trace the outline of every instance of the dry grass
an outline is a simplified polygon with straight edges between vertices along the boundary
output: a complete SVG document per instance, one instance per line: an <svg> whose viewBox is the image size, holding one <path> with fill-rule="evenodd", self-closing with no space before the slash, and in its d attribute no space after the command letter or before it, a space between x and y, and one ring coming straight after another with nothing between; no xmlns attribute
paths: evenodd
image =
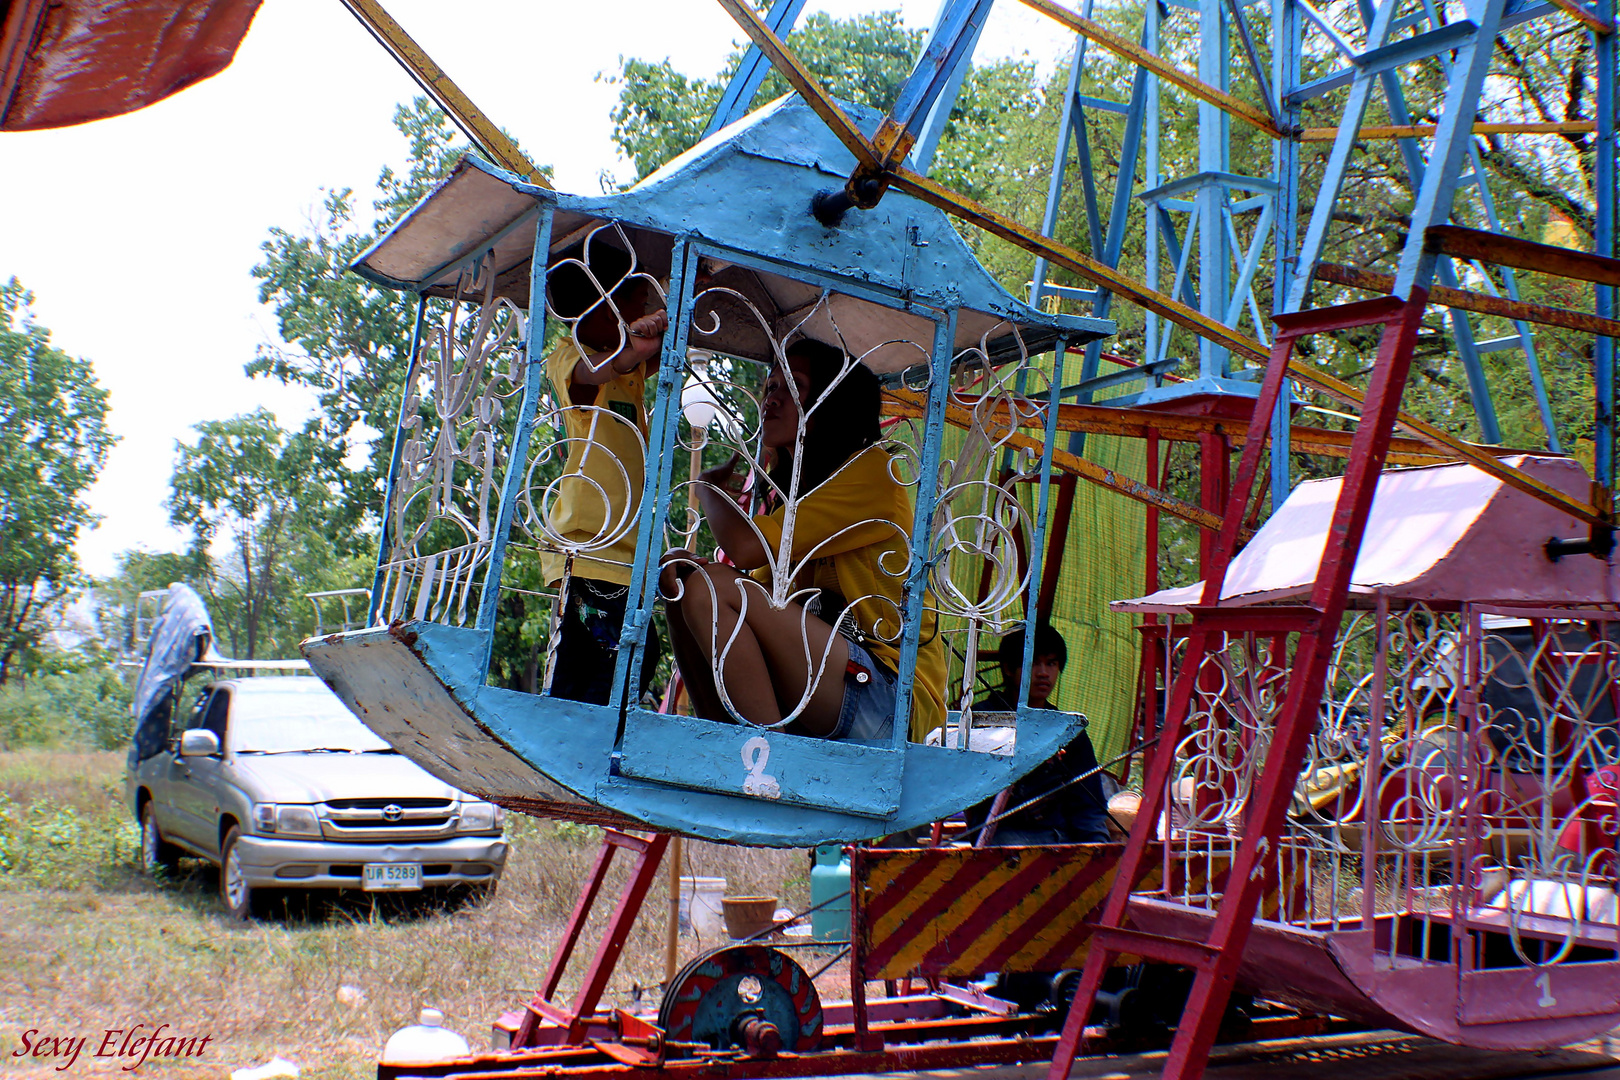
<svg viewBox="0 0 1620 1080"><path fill-rule="evenodd" d="M99 751L24 751L0 752L0 790L19 804L47 802L59 807L71 807L81 813L97 813L107 809L109 802L121 798L125 754Z"/></svg>
<svg viewBox="0 0 1620 1080"><path fill-rule="evenodd" d="M498 895L484 907L443 910L423 905L378 911L365 902L307 905L286 918L245 926L228 920L215 897L217 875L204 865L186 862L176 881L157 884L134 867L133 829L121 804L123 755L35 752L0 753L0 796L9 796L14 819L72 817L77 831L43 857L0 874L0 1075L118 1076L117 1064L82 1057L69 1073L11 1058L21 1032L92 1036L91 1050L105 1029L166 1022L182 1034L212 1034L208 1054L190 1069L148 1061L139 1076L218 1076L279 1054L303 1065L305 1077L369 1077L385 1038L427 1004L444 1010L447 1023L480 1048L496 1015L521 1003L539 982L597 850L594 831L519 818L508 827L513 848ZM809 860L803 851L765 851L688 843L685 873L727 877L733 892L777 894L791 907L807 903ZM663 973L667 896L661 884L652 890L610 988L609 1004L629 1004L643 986L642 1002L655 1006ZM682 961L720 943L686 936L679 941ZM588 949L571 963L565 986L572 990L589 960ZM609 888L621 881L626 868L617 867ZM26 844L50 844L31 832ZM825 979L823 994L838 993Z"/></svg>

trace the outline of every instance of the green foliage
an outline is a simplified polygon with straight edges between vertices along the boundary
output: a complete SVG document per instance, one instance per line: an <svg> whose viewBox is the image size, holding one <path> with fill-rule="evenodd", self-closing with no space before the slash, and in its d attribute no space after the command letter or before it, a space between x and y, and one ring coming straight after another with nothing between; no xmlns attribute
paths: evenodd
<svg viewBox="0 0 1620 1080"><path fill-rule="evenodd" d="M1035 181L1030 190L1043 196L1050 157L1050 146L1042 154L1039 140L1033 136L1041 130L1039 122L1046 101L1034 62L1027 60L1004 59L988 66L974 68L968 73L940 140L930 175L971 198L982 199L999 190ZM1040 203L1029 208L1038 216Z"/></svg>
<svg viewBox="0 0 1620 1080"><path fill-rule="evenodd" d="M315 612L302 593L362 585L369 580L375 533L409 353L414 298L367 284L347 268L377 236L442 180L465 152L444 115L423 97L395 110L394 123L409 144L404 169L381 168L370 224L361 224L352 189L326 191L318 221L301 231L272 226L253 275L260 281L260 301L275 308L281 342L260 346L246 373L314 390L321 409L299 432L284 431L266 410L196 425L196 442L179 446L168 505L173 523L191 532L192 548L186 553L125 552L117 576L99 583L98 600L104 633L124 649L134 643L137 596L179 581L189 584L207 599L221 650L241 658L295 656L297 642L314 629Z"/></svg>
<svg viewBox="0 0 1620 1080"><path fill-rule="evenodd" d="M326 576L344 562L328 533L344 471L335 449L310 430L287 434L267 410L195 425L199 436L195 445L180 444L168 502L173 523L192 532L194 560L210 570L202 584L208 598L216 636L233 656L293 655L298 638L308 629L299 594L329 586ZM211 553L222 538L229 553L216 561ZM351 585L357 576L336 583Z"/></svg>
<svg viewBox="0 0 1620 1080"><path fill-rule="evenodd" d="M139 850L139 835L133 820L109 807L106 812L93 814L46 799L24 804L13 801L10 795L0 791L0 881L12 879L60 888L73 888L108 876L116 877L133 862Z"/></svg>
<svg viewBox="0 0 1620 1080"><path fill-rule="evenodd" d="M550 838L577 847L593 847L600 844L603 830L598 826L563 820L552 823L548 827L535 819L521 818L511 818L508 828L513 832L521 832L527 836L537 836L542 839ZM515 828L520 820L526 828L520 830Z"/></svg>
<svg viewBox="0 0 1620 1080"><path fill-rule="evenodd" d="M386 166L380 172L371 225L360 225L352 189L327 191L320 218L311 228L298 231L273 226L261 247L265 257L252 271L260 282L259 301L274 307L282 343L262 345L246 373L315 390L322 408L305 430L340 461L364 456L362 468L339 475L339 494L322 530L340 553L369 549L369 531L378 520L409 353L416 304L410 294L375 288L347 268L385 229L444 178L468 148L459 142L445 116L424 97L396 109L394 124L410 143L409 163L403 175Z"/></svg>
<svg viewBox="0 0 1620 1080"><path fill-rule="evenodd" d="M49 674L38 674L0 686L0 750L14 750L26 747L86 747L105 751L127 747L133 729L130 688L106 662L89 662L80 667Z"/></svg>
<svg viewBox="0 0 1620 1080"><path fill-rule="evenodd" d="M612 113L614 140L636 166L638 180L697 143L729 79L741 63L743 51L733 52L720 72L710 78L692 78L675 71L667 59L657 63L634 59L622 59L620 72L608 80L621 86L619 101ZM904 29L898 12L886 11L838 21L820 11L806 18L788 39L802 61L834 97L884 110L891 107L920 47L923 32ZM754 99L754 107L787 93L791 88L773 68Z"/></svg>
<svg viewBox="0 0 1620 1080"><path fill-rule="evenodd" d="M50 344L50 331L34 322L28 308L34 298L14 276L0 288L0 686L37 660L42 639L48 628L45 616L50 605L61 603L78 580L78 565L73 549L80 528L95 521L84 496L99 474L116 439L107 426L108 398L89 361L75 358Z"/></svg>
<svg viewBox="0 0 1620 1080"><path fill-rule="evenodd" d="M52 714L48 695L40 688L33 685L34 681L14 680L0 688L0 749L10 750L26 747L54 747L62 745L64 741L58 718Z"/></svg>

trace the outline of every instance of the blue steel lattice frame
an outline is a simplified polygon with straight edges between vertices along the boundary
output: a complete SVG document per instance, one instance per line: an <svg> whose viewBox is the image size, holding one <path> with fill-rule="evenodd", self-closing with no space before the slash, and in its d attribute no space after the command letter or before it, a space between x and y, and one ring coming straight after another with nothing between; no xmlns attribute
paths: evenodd
<svg viewBox="0 0 1620 1080"><path fill-rule="evenodd" d="M1111 106L1125 117L1113 196L1099 258L1107 265L1118 266L1123 249L1138 161L1141 156L1149 76L1148 69L1138 67L1133 76L1130 102L1124 105L1087 98L1081 91L1088 41L1077 34L1059 126L1041 232L1048 237L1056 235L1071 139L1080 140L1080 166L1088 174L1083 180L1089 231L1095 245L1102 228L1096 217L1098 208L1085 120L1085 105ZM1099 340L1086 344L1078 385L1085 386L1098 378L1103 342ZM1048 260L1036 257L1030 288L1030 304L1037 307L1048 293L1057 291L1047 284ZM1101 287L1089 291L1093 317L1108 318L1114 297L1112 291ZM1085 450L1085 432L1072 432L1069 437L1068 452L1082 457ZM1076 392L1076 399L1083 404L1091 403L1095 391L1089 389ZM1150 28L1145 22L1142 37L1143 48L1150 47ZM1066 290L1061 294L1078 300L1087 294L1079 290ZM1089 17L1093 0L1086 0L1081 11Z"/></svg>
<svg viewBox="0 0 1620 1080"><path fill-rule="evenodd" d="M1432 2L1420 17L1398 19L1388 3L1389 18L1374 17L1372 32L1359 52L1335 30L1330 20L1304 0L1280 0L1281 16L1271 18L1274 65L1279 56L1292 58L1291 70L1273 66L1277 79L1267 102L1270 120L1259 120L1260 112L1226 91L1230 32L1243 30L1241 10L1231 3L1225 6L1234 16L1231 27L1222 21L1223 12L1213 0L1168 0L1169 5L1199 13L1199 77L1175 69L1175 64L1146 56L1158 45L1161 4L1147 3L1144 36L1153 39L1149 49L1135 52L1112 32L1080 19L1056 0L1022 0L1028 6L1042 11L1087 37L1103 41L1114 52L1155 72L1145 107L1150 132L1157 135L1158 83L1163 77L1190 91L1199 101L1201 166L1229 154L1230 116L1237 115L1282 140L1292 142L1302 136L1295 124L1299 106L1310 98L1349 86L1351 99L1339 129L1325 179L1326 197L1317 199L1317 211L1292 268L1283 264L1290 256L1280 250L1275 276L1288 285L1281 311L1298 310L1309 291L1332 207L1336 202L1351 148L1361 140L1360 127L1374 82L1400 66L1467 45L1477 37L1476 22L1466 19L1438 25ZM1159 245L1174 238L1164 234L1160 215L1149 213L1145 223L1146 259L1145 289L1136 295L1139 301L1160 313L1147 315L1146 356L1162 355L1159 339L1168 331L1167 317L1198 335L1202 374L1207 376L1213 367L1224 367L1227 350L1237 350L1256 360L1261 350L1243 347L1242 336L1220 332L1222 312L1215 311L1211 297L1223 291L1231 269L1215 250L1232 241L1233 229L1215 228L1214 196L1205 188L1196 207L1204 226L1195 231L1210 243L1199 243L1197 283L1184 273L1177 285L1200 298L1198 320L1185 311L1179 318L1163 309L1171 298L1159 292L1156 279ZM1312 23L1348 62L1328 75L1301 86L1297 70L1304 21ZM1504 7L1494 26L1499 30L1566 12L1567 4L1559 6L1537 0L1515 0ZM934 199L936 205L959 206L966 217L1007 238L1040 235L1007 222L990 219L968 200ZM1426 440L1495 473L1480 453L1466 448L1429 425L1414 427ZM1278 195L1279 210L1287 203L1297 204L1298 166L1297 147L1289 151L1295 168L1286 170L1287 161L1275 160L1274 168L1288 195ZM802 69L789 79L835 122L836 109ZM1597 393L1601 444L1612 444L1610 414L1603 404L1613 396L1606 377ZM1488 437L1492 432L1491 407L1481 377L1471 380L1480 421ZM1233 386L1191 386L1159 396L1173 398L1182 394L1205 392L1250 394L1251 388L1240 383ZM1612 102L1599 102L1599 146L1612 142ZM1527 374L1537 384L1539 364L1523 326L1516 326L1517 339L1526 350ZM845 132L840 137L860 155L868 171L878 167L873 145L857 146L858 139ZM1478 374L1481 370L1467 340L1472 331L1465 326L1459 332L1464 363ZM1612 344L1599 342L1594 366L1601 371L1612 368ZM1158 152L1155 139L1150 139L1147 151L1149 184L1157 179ZM731 0L722 0L753 38L764 40ZM1550 408L1538 401L1551 446L1558 444L1556 431L1551 430ZM1284 479L1286 449L1279 447L1273 465L1274 479ZM877 151L894 146L895 116L885 120L889 137ZM1249 69L1259 78L1258 59L1245 41ZM1353 392L1322 385L1332 395L1354 402ZM1293 230L1292 215L1277 214L1276 227ZM1410 37L1401 36L1426 21L1434 28ZM1599 19L1584 7L1574 15L1590 23ZM1044 254L1038 243L1014 240L1039 256ZM1448 200L1454 192L1455 176L1446 183ZM1612 74L1600 71L1599 82L1612 82ZM1061 289L1060 295L1071 296L1079 290ZM1264 86L1257 87L1260 98L1268 98ZM1500 348L1512 338L1488 344ZM1609 24L1598 22L1607 37ZM1609 56L1610 48L1600 48L1600 55ZM1613 465L1597 470L1606 476ZM1613 457L1600 451L1599 461ZM1612 172L1612 162L1599 167ZM914 75L925 75L922 64ZM1286 248L1296 249L1290 237ZM1281 130L1272 122L1282 119Z"/></svg>
<svg viewBox="0 0 1620 1080"><path fill-rule="evenodd" d="M922 51L912 71L898 93L890 115L897 122L909 129L921 119L939 96L956 70L968 61L972 43L976 40L990 9L990 0L944 0L933 31L924 43Z"/></svg>
<svg viewBox="0 0 1620 1080"><path fill-rule="evenodd" d="M933 157L963 82L971 66L971 56L983 31L984 20L975 22L960 54L959 60L940 93L930 107L918 130L917 138L910 155L913 169L925 175L930 171ZM930 33L931 37L940 33L950 8L951 0L942 0Z"/></svg>
<svg viewBox="0 0 1620 1080"><path fill-rule="evenodd" d="M1273 140L1272 175L1280 180L1276 194L1275 222L1272 229L1274 274L1272 300L1273 314L1280 312L1290 286L1297 244L1299 145L1295 139ZM1287 132L1300 127L1301 107L1287 102L1287 90L1299 82L1301 66L1301 0L1270 0L1272 35L1272 96L1279 104L1278 127ZM1290 432L1294 398L1292 380L1283 379L1271 425L1270 466L1270 487L1272 507L1280 506L1292 489Z"/></svg>
<svg viewBox="0 0 1620 1080"><path fill-rule="evenodd" d="M911 559L905 593L906 607L903 639L900 652L893 745L900 747L908 737L900 718L910 716L913 691L913 679L920 642L920 628L928 578L930 573L931 523L938 493L937 478L939 474L956 328L956 310L950 307L936 322L935 337L928 369L930 378L923 454L920 463L911 549Z"/></svg>
<svg viewBox="0 0 1620 1080"><path fill-rule="evenodd" d="M1029 582L1025 600L1026 626L1035 622L1042 582L1049 517L1053 451L1057 440L1059 408L1067 343L1060 338L1054 353L1052 376L1046 403L1045 429L1040 464L1040 476L1034 536L1030 549ZM1037 635L1033 631L1024 634L1023 655L1020 660L1020 679L1016 707L1021 717L1028 709L1028 697Z"/></svg>
<svg viewBox="0 0 1620 1080"><path fill-rule="evenodd" d="M1459 358L1468 377L1470 394L1484 443L1502 442L1500 426L1468 312L1454 307L1449 314ZM1515 325L1551 451L1561 452L1532 337L1527 323L1520 322ZM1501 229L1478 149L1470 138L1468 149L1471 166L1470 180L1478 195L1488 227L1494 232ZM1397 71L1391 67L1380 74L1391 122L1398 127L1413 123ZM1426 166L1416 139L1403 138L1397 141L1412 187L1419 186ZM1437 276L1442 286L1456 288L1460 285L1452 259L1445 259L1437 266ZM1503 268L1504 280L1511 300L1519 300L1515 275L1511 268ZM1358 5L1364 24L1370 25L1374 15L1369 0L1359 0ZM1425 0L1423 11L1431 26L1440 21L1432 2ZM1449 64L1443 53L1436 58L1441 71L1449 72Z"/></svg>
<svg viewBox="0 0 1620 1080"><path fill-rule="evenodd" d="M648 462L657 462L657 468L644 468L644 484L640 507L654 506L653 514L640 513L637 529L636 552L631 573L635 603L626 605L626 618L620 640L610 707L622 711L632 672L639 683L646 633L651 622L659 563L651 556L655 537L663 537L673 493L670 482L673 471L673 447L680 413L680 388L687 372L687 353L691 315L691 293L699 255L688 237L677 237L673 248L669 294L679 298L679 304L664 341L654 409L649 421Z"/></svg>
<svg viewBox="0 0 1620 1080"><path fill-rule="evenodd" d="M1615 96L1620 90L1616 77L1617 55L1616 33L1593 33L1597 66L1597 126L1594 166L1594 186L1596 195L1594 244L1597 255L1615 256L1616 163ZM1615 478L1614 435L1614 338L1599 335L1594 344L1593 372L1595 385L1594 462L1595 479L1604 489L1603 498L1613 500ZM1615 308L1613 286L1597 285L1595 291L1596 314L1613 318ZM1615 25L1616 11L1615 0L1597 0L1600 17L1611 27Z"/></svg>
<svg viewBox="0 0 1620 1080"><path fill-rule="evenodd" d="M1474 16L1475 31L1457 51L1431 155L1413 211L1411 229L1397 266L1392 295L1409 300L1416 289L1427 290L1432 280L1436 256L1425 247L1423 232L1428 226L1442 224L1449 218L1464 154L1471 142L1473 118L1504 9L1506 0L1478 0L1468 5L1469 14ZM1395 0L1385 0L1393 8Z"/></svg>

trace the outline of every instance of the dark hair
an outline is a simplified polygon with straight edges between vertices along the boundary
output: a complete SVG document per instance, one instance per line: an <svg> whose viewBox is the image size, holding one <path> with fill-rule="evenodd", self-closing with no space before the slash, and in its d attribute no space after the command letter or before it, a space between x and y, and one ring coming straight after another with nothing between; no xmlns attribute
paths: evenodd
<svg viewBox="0 0 1620 1080"><path fill-rule="evenodd" d="M1036 625L1034 656L1052 655L1056 657L1060 669L1066 667L1068 655L1066 641L1050 622L1042 620ZM1002 637L996 656L1003 670L1021 671L1025 638L1025 628L1021 626Z"/></svg>
<svg viewBox="0 0 1620 1080"><path fill-rule="evenodd" d="M844 463L864 449L880 441L881 387L876 375L859 361L846 361L845 353L839 348L808 338L797 341L784 350L788 359L802 359L806 364L810 385L799 406L807 411L814 405L803 444L800 483L801 496L828 480ZM784 454L772 467L771 478L784 494L788 491L794 462Z"/></svg>
<svg viewBox="0 0 1620 1080"><path fill-rule="evenodd" d="M548 305L558 318L570 321L577 320L602 297L602 289L610 293L621 287L631 270L632 262L629 254L603 239L591 243L588 249L582 244L568 250L548 270L546 284ZM581 264L590 265L590 275Z"/></svg>

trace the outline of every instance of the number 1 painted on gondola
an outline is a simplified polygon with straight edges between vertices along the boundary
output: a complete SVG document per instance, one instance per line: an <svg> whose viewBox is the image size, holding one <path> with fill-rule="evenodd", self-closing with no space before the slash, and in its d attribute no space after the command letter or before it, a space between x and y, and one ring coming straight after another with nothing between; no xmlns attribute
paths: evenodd
<svg viewBox="0 0 1620 1080"><path fill-rule="evenodd" d="M778 800L781 795L780 786L774 777L764 772L770 755L770 745L764 736L754 736L744 743L741 750L742 763L747 771L743 786L743 793Z"/></svg>
<svg viewBox="0 0 1620 1080"><path fill-rule="evenodd" d="M1541 994L1537 1001L1538 1006L1542 1008L1549 1008L1555 1006L1557 1002L1550 989L1550 971L1543 971L1534 979L1534 985L1541 990Z"/></svg>

